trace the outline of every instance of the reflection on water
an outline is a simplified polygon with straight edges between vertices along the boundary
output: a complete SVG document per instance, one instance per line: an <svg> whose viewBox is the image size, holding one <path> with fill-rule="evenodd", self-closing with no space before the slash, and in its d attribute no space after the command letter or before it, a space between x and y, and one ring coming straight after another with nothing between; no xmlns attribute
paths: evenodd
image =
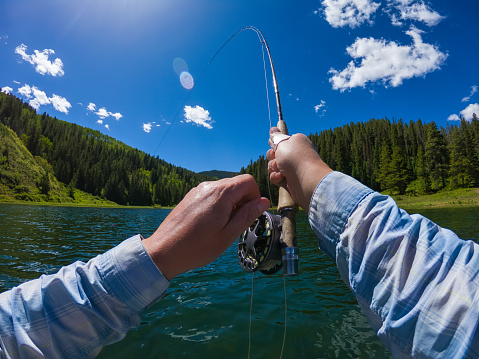
<svg viewBox="0 0 479 359"><path fill-rule="evenodd" d="M125 340L102 349L101 358L133 357L152 358L202 357L206 356L240 358L247 357L252 277L241 270L236 257L236 246L232 245L215 263L176 278L163 298L147 310L139 327L127 334ZM43 273L54 273L62 266L77 260L84 261L111 248L124 239L138 233L149 236L167 215L170 210L152 209L125 209L75 208L0 204L0 291L7 290L24 281L37 277ZM299 214L297 223L300 252L300 276L286 279L287 305L287 337L283 357L288 358L361 358L387 358L391 356L373 333L366 319L361 313L353 295L342 281L333 262L317 249L317 242L304 214ZM285 325L283 277L279 274L268 277L257 273L254 278L254 291L251 328L252 358L280 357ZM458 209L449 210L428 210L423 213L443 226L457 231L463 238L478 240L477 209Z"/></svg>

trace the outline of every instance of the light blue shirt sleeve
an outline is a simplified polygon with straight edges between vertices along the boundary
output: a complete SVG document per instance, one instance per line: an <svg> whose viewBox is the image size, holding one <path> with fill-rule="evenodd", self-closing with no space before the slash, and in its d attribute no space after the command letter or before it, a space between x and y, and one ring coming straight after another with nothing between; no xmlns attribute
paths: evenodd
<svg viewBox="0 0 479 359"><path fill-rule="evenodd" d="M479 358L479 245L473 242L460 239L453 231L442 228L421 215L411 215L400 209L391 198L373 191L351 177L338 172L333 172L324 177L316 189L310 204L309 221L319 240L319 245L337 264L341 277L354 293L360 306L380 339L397 358Z"/></svg>
<svg viewBox="0 0 479 359"><path fill-rule="evenodd" d="M0 294L0 358L64 358L68 357L83 358L96 356L103 346L120 340L125 336L128 330L139 325L141 312L160 298L169 286L169 281L165 279L143 247L141 235L137 235L126 240L107 252L92 259L86 263L78 262L62 268L55 275L43 275L38 279L24 283L6 292Z"/></svg>

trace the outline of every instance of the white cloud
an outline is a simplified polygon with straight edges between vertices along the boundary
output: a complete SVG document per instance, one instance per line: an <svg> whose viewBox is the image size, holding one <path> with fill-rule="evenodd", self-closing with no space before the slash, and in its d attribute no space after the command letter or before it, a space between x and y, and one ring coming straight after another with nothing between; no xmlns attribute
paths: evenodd
<svg viewBox="0 0 479 359"><path fill-rule="evenodd" d="M69 101L64 97L53 94L52 97L48 97L45 92L41 90L34 86L30 86L27 84L19 88L17 92L26 98L30 100L28 104L36 110L37 110L43 105L52 104L55 110L68 114L68 109L72 107Z"/></svg>
<svg viewBox="0 0 479 359"><path fill-rule="evenodd" d="M473 95L478 91L478 87L476 85L472 85L474 86L471 86L471 91L469 95L469 96L464 97L461 101L462 102L468 102Z"/></svg>
<svg viewBox="0 0 479 359"><path fill-rule="evenodd" d="M407 20L411 20L424 22L427 26L431 27L436 25L445 18L439 14L439 13L433 10L426 4L422 1L402 0L390 0L390 5L393 5L399 12L399 17L394 13L390 14L393 25L398 26L402 25L402 22L398 19Z"/></svg>
<svg viewBox="0 0 479 359"><path fill-rule="evenodd" d="M467 120L472 120L474 114L479 117L479 105L478 103L474 103L469 105L463 110L459 113Z"/></svg>
<svg viewBox="0 0 479 359"><path fill-rule="evenodd" d="M109 112L110 116L114 117L117 121L118 120L123 117L120 113L113 113Z"/></svg>
<svg viewBox="0 0 479 359"><path fill-rule="evenodd" d="M110 128L109 124L105 124L105 128L109 130L110 130Z"/></svg>
<svg viewBox="0 0 479 359"><path fill-rule="evenodd" d="M18 81L14 80L13 82L16 84L22 84Z"/></svg>
<svg viewBox="0 0 479 359"><path fill-rule="evenodd" d="M335 28L348 26L352 28L357 27L366 22L372 24L371 18L380 5L380 3L376 3L370 0L323 0L322 3L324 15L329 24Z"/></svg>
<svg viewBox="0 0 479 359"><path fill-rule="evenodd" d="M460 121L460 117L456 114L453 114L449 116L447 120L450 121Z"/></svg>
<svg viewBox="0 0 479 359"><path fill-rule="evenodd" d="M50 49L45 49L42 51L34 50L34 54L30 55L26 54L27 45L22 44L15 48L15 53L19 54L23 60L28 62L34 66L36 71L42 75L49 74L53 76L64 76L63 64L61 59L57 58L52 62L48 59L49 55L54 54L54 50Z"/></svg>
<svg viewBox="0 0 479 359"><path fill-rule="evenodd" d="M99 119L95 122L98 124L102 125L103 124L103 120Z"/></svg>
<svg viewBox="0 0 479 359"><path fill-rule="evenodd" d="M95 104L90 102L87 108L88 111L93 112L101 119L103 119L107 118L111 116L118 120L124 116L119 113L113 113L109 111L107 111L105 107L99 108L97 112L96 110L96 106Z"/></svg>
<svg viewBox="0 0 479 359"><path fill-rule="evenodd" d="M106 118L110 116L110 113L106 110L107 109L103 107L101 108L96 112L94 113L97 115L102 119Z"/></svg>
<svg viewBox="0 0 479 359"><path fill-rule="evenodd" d="M185 106L184 111L184 117L187 123L193 122L199 126L203 126L208 129L212 129L211 123L214 123L208 111L198 105L194 107L189 106Z"/></svg>
<svg viewBox="0 0 479 359"><path fill-rule="evenodd" d="M62 112L66 114L68 114L68 109L72 107L71 106L70 102L64 97L59 96L55 94L53 94L51 98L49 98L53 106L57 111Z"/></svg>
<svg viewBox="0 0 479 359"><path fill-rule="evenodd" d="M12 92L13 90L14 89L8 86L4 86L1 91L6 94L8 94Z"/></svg>
<svg viewBox="0 0 479 359"><path fill-rule="evenodd" d="M8 36L6 35L4 36L0 36L0 44L4 44L6 45L8 40Z"/></svg>
<svg viewBox="0 0 479 359"><path fill-rule="evenodd" d="M478 102L473 104L469 104L464 110L460 111L461 118L456 114L452 114L448 117L448 121L460 121L462 116L465 120L470 121L472 120L474 114L479 117L479 106Z"/></svg>
<svg viewBox="0 0 479 359"><path fill-rule="evenodd" d="M38 89L38 88L34 86L30 88L32 89L33 99L29 101L29 105L35 109L36 110L38 110L40 106L48 104L52 103L51 102L44 91Z"/></svg>
<svg viewBox="0 0 479 359"><path fill-rule="evenodd" d="M142 127L143 129L146 133L150 133L151 130L154 123L149 122L147 123L143 123Z"/></svg>
<svg viewBox="0 0 479 359"><path fill-rule="evenodd" d="M320 117L324 116L324 115L326 111L325 105L326 107L326 103L323 99L322 101L321 99L320 104L314 106L315 113L318 114L319 114Z"/></svg>
<svg viewBox="0 0 479 359"><path fill-rule="evenodd" d="M440 67L447 57L447 55L438 50L436 46L424 43L421 37L421 31L412 26L406 33L413 38L413 43L408 46L398 45L395 41L388 42L383 39L379 40L372 38L357 38L355 42L347 48L348 54L355 60L362 58L358 67L354 61L351 61L345 69L341 71L331 69L330 71L333 75L330 79L333 89L339 89L341 92L356 87L363 87L369 82L382 81L385 87L389 85L395 87L402 84L403 80L424 75L440 68Z"/></svg>
<svg viewBox="0 0 479 359"><path fill-rule="evenodd" d="M21 95L27 98L31 98L32 89L31 88L29 85L25 84L25 85L19 88L17 92Z"/></svg>

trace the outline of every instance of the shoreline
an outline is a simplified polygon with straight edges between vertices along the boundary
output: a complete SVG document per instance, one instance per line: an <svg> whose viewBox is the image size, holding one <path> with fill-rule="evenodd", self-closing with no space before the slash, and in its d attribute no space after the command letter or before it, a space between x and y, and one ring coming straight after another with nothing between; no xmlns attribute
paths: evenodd
<svg viewBox="0 0 479 359"><path fill-rule="evenodd" d="M443 191L433 194L412 196L408 195L392 195L391 197L395 200L399 207L406 210L411 209L451 208L458 207L479 207L479 188L468 188L466 189L458 189L450 191ZM102 202L96 203L87 201L78 203L72 202L21 201L17 200L7 201L0 199L0 204L34 205L41 206L74 207L108 208L135 209L172 209L176 206L133 206Z"/></svg>
<svg viewBox="0 0 479 359"><path fill-rule="evenodd" d="M395 200L399 207L406 210L411 209L425 209L442 208L475 207L479 207L479 188L467 188L465 189L459 189L448 191L443 191L432 194L414 196L402 195L390 196Z"/></svg>
<svg viewBox="0 0 479 359"><path fill-rule="evenodd" d="M173 209L175 206L132 206L115 204L99 203L79 203L57 202L45 202L23 201L0 201L0 204L23 205L41 206L64 207L71 207L94 208L98 208L121 209Z"/></svg>

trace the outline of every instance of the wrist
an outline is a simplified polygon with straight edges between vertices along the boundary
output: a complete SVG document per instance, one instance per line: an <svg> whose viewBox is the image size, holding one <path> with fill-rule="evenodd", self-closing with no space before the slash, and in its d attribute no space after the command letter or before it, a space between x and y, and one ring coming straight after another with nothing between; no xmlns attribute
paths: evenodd
<svg viewBox="0 0 479 359"><path fill-rule="evenodd" d="M302 191L302 197L300 205L304 211L308 212L311 199L318 185L325 176L332 171L323 161L319 162L316 162L309 165L304 168L303 172L299 178L300 178L301 187Z"/></svg>

